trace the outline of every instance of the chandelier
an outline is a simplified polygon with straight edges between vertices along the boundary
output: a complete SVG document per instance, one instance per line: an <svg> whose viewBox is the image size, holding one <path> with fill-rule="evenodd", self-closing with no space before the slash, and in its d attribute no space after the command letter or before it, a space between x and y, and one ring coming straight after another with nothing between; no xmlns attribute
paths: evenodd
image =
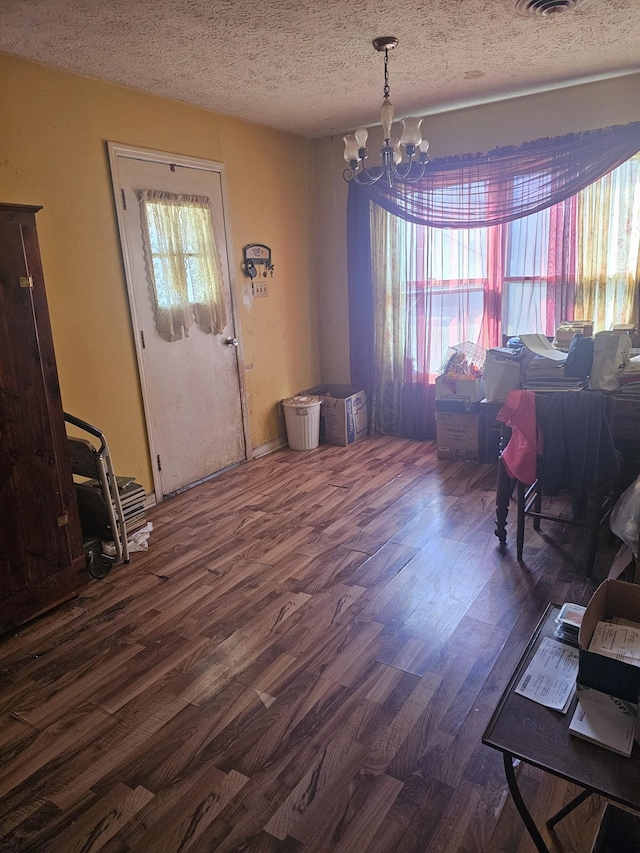
<svg viewBox="0 0 640 853"><path fill-rule="evenodd" d="M397 37L380 37L373 40L373 45L376 50L384 53L384 78L383 101L381 108L381 121L384 138L384 144L381 150L381 165L368 167L364 164L368 154L366 147L368 132L366 128L357 128L354 133L343 137L345 145L344 158L350 166L342 172L344 179L348 182L354 181L359 184L370 185L385 177L390 188L395 181L408 182L418 181L424 176L427 164L429 143L422 139L421 127L422 118L410 118L402 119L403 130L400 138L391 138L391 127L393 122L394 110L390 97L388 66L388 53L398 45ZM404 153L408 159L404 160Z"/></svg>

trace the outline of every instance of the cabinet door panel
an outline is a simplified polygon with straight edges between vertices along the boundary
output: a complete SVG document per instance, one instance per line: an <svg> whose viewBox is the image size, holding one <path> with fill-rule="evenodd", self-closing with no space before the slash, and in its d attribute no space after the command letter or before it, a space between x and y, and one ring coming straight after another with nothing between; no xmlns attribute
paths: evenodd
<svg viewBox="0 0 640 853"><path fill-rule="evenodd" d="M35 614L27 612L36 606L41 611L52 594L59 601L66 587L77 590L82 573L82 544L65 434L63 415L35 227L29 216L14 209L8 211L0 205L0 588L0 628L7 623L17 624ZM63 588L54 580L57 573L65 575ZM68 570L73 563L78 566L70 575L79 577L71 582Z"/></svg>

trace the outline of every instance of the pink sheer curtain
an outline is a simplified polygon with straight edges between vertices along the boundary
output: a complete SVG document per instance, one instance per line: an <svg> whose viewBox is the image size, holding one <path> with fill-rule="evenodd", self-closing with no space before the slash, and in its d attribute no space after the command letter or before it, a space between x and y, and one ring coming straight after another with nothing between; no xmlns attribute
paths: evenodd
<svg viewBox="0 0 640 853"><path fill-rule="evenodd" d="M368 389L373 399L375 429L419 438L432 434L434 424L431 380L440 367L445 344L470 340L486 347L502 344L502 335L536 330L552 335L561 319L571 319L576 290L574 253L568 251L575 229L575 194L640 150L640 123L529 143L517 148L504 148L482 155L471 155L432 162L425 178L415 184L358 186L352 183L349 188L348 227L350 332L352 382ZM397 259L411 256L414 260L390 264L386 293L372 269L372 258L378 256L380 235L370 214L371 203L405 222L403 228L382 227L393 242L384 249ZM393 299L402 320L393 319L393 347L397 368L382 364L380 340L376 338L381 306ZM536 328L523 328L524 314L535 323ZM403 308L397 307L397 292L403 293Z"/></svg>
<svg viewBox="0 0 640 853"><path fill-rule="evenodd" d="M575 198L517 222L476 229L431 228L408 223L378 207L372 207L370 239L373 263L372 283L374 295L375 371L373 424L377 432L425 437L434 427L434 401L429 389L452 347L467 341L485 348L501 345L503 327L514 333L539 332L552 335L562 319L572 319L575 266L571 225L575 217ZM407 400L421 400L419 411L413 412Z"/></svg>

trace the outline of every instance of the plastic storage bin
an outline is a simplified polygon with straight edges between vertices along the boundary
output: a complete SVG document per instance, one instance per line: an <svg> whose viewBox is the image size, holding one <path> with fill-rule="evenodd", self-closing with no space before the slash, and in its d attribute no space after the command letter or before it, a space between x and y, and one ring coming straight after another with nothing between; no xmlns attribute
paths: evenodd
<svg viewBox="0 0 640 853"><path fill-rule="evenodd" d="M322 402L318 396L301 395L282 400L285 417L288 444L292 450L308 450L317 448L319 444L320 422L320 409Z"/></svg>

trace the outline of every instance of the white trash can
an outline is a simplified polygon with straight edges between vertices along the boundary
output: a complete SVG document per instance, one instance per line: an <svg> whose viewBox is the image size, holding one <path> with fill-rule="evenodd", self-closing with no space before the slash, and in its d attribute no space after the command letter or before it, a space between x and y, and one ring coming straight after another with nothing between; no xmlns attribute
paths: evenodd
<svg viewBox="0 0 640 853"><path fill-rule="evenodd" d="M310 450L318 447L319 443L321 397L301 395L282 400L285 417L287 436L289 447L294 450Z"/></svg>

